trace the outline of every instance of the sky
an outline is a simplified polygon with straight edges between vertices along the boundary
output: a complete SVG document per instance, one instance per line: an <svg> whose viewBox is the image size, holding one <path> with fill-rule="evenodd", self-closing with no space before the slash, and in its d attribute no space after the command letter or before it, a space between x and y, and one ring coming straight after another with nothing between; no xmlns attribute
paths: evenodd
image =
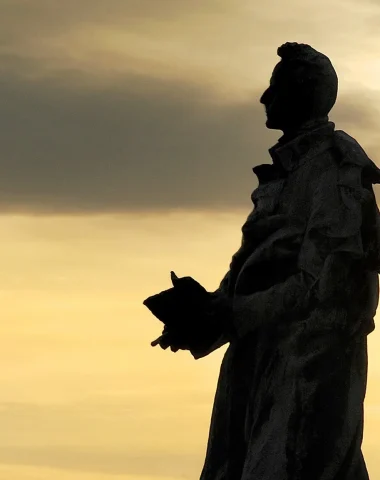
<svg viewBox="0 0 380 480"><path fill-rule="evenodd" d="M339 76L339 96L329 118L358 141L380 167L379 113L380 103L380 1L372 0L301 1L179 0L0 0L0 297L2 305L0 391L0 480L188 480L198 478L203 464L214 392L225 347L196 362L187 351L174 353L149 346L161 332L161 326L141 303L147 296L170 287L170 271L194 277L210 291L216 289L241 241L240 229L252 207L250 194L258 184L251 167L270 162L268 151L282 133L267 130L260 97L278 60L276 48L287 41L307 43L330 57ZM366 416L363 449L371 479L380 479L379 447L380 409L380 335L376 330L369 337L369 377L365 408Z"/></svg>

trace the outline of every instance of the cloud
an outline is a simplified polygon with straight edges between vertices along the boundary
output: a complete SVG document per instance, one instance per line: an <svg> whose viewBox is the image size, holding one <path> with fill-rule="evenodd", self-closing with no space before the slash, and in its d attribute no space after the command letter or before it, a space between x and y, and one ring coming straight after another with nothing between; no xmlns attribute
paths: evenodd
<svg viewBox="0 0 380 480"><path fill-rule="evenodd" d="M95 89L64 86L58 79L27 81L16 76L3 77L0 83L0 109L3 120L0 132L1 156L0 167L0 211L36 214L70 214L142 211L161 211L171 209L229 209L246 208L252 205L249 196L258 183L251 169L254 165L271 162L267 150L282 133L265 129L263 109L258 100L261 92L257 91L250 101L229 103L217 97L208 88L189 83L159 80L149 77L129 75L126 83ZM340 120L337 128L347 125L350 131L377 131L376 113L370 108L363 108L363 98L356 94L349 98L340 98L332 116Z"/></svg>
<svg viewBox="0 0 380 480"><path fill-rule="evenodd" d="M294 14L287 13L286 20L280 8L269 12L263 5L229 0L199 0L191 3L178 0L112 0L108 2L41 0L34 2L22 0L3 1L0 5L0 109L1 114L0 213L47 214L117 213L145 211L155 212L174 209L231 210L251 208L250 194L258 183L251 169L254 165L271 162L267 150L282 133L265 129L263 109L258 100L269 79L271 69L276 61L276 47L286 39L301 41L302 31L311 30L310 43L324 51L322 39L336 46L325 33L334 34L321 6L306 18L325 22L325 29L311 27L303 15L300 0L293 0ZM378 122L374 105L379 98L365 99L365 87L350 94L344 88L332 116L337 119L337 128L345 128L376 153ZM349 26L354 20L364 30L367 13L359 14L354 4L349 4L344 26ZM345 55L341 51L339 71L346 80ZM342 14L339 3L334 6L334 15ZM345 36L347 52L353 40Z"/></svg>
<svg viewBox="0 0 380 480"><path fill-rule="evenodd" d="M355 63L363 52L370 53L369 63L377 57L378 33L369 34L368 20L376 9L366 9L351 0L338 0L332 4L327 0L322 0L316 4L306 4L300 0L292 0L286 6L272 0L266 3L228 0L196 0L189 2L182 0L124 0L94 1L88 0L68 0L64 2L57 0L3 0L0 4L0 67L3 72L9 67L9 58L16 58L25 76L49 75L52 71L64 73L65 68L81 71L88 83L134 71L170 77L182 76L183 81L196 78L226 85L237 90L248 89L254 84L261 89L264 85L263 79L267 76L277 60L276 48L285 41L299 41L309 43L336 59L338 70L342 70L346 77L357 77ZM356 36L349 34L354 29Z"/></svg>
<svg viewBox="0 0 380 480"><path fill-rule="evenodd" d="M254 152L263 159L266 146L264 127L255 137L255 130L263 121L263 110L252 101L252 105L221 105L209 98L208 92L194 86L183 84L161 83L150 78L130 78L127 85L99 91L66 89L47 82L23 82L10 78L0 84L0 107L4 121L0 133L2 149L0 167L0 210L5 211L68 213L122 211L141 209L154 211L174 207L233 206L246 200L241 195L241 188L251 190L251 183L254 179L250 167L256 163L252 156Z"/></svg>

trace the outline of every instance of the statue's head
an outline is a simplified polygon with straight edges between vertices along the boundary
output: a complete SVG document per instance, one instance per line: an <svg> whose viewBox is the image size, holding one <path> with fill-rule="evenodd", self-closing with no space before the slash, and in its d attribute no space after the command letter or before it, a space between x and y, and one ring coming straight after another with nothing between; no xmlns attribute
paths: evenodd
<svg viewBox="0 0 380 480"><path fill-rule="evenodd" d="M328 57L317 51L308 45L295 43L286 43L277 49L277 54L281 57L281 61L275 66L268 89L264 92L260 100L265 107L267 115L266 126L270 129L287 130L296 128L304 123L318 118L327 117L337 98L338 86L338 80L337 75Z"/></svg>

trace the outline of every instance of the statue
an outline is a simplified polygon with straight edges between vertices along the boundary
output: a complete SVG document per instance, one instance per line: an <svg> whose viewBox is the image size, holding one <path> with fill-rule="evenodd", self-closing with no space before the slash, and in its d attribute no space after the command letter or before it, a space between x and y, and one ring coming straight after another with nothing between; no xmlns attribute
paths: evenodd
<svg viewBox="0 0 380 480"><path fill-rule="evenodd" d="M356 141L343 131L336 130L328 115L337 98L338 82L336 73L329 59L308 45L287 42L277 50L281 60L275 68L268 88L261 97L267 116L266 127L283 131L283 135L269 151L273 163L253 167L260 183L251 196L254 207L242 228L242 241L239 250L233 255L229 270L215 292L208 292L191 277L178 278L172 271L173 288L147 299L143 302L165 325L162 335L151 344L165 348L189 350L197 360L228 343L221 367L213 408L205 463L199 480L369 480L361 448L363 433L363 413L367 376L367 335L375 329L374 320L379 298L380 246L380 217L372 185L380 182L380 171Z"/></svg>

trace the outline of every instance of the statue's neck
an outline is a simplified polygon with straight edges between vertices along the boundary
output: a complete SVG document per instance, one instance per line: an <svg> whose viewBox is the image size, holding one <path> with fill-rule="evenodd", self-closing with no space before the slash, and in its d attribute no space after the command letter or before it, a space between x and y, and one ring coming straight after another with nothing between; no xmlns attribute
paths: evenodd
<svg viewBox="0 0 380 480"><path fill-rule="evenodd" d="M302 123L295 127L283 130L284 135L277 141L282 144L286 143L292 140L298 136L303 134L325 124L327 124L329 120L328 116L323 117L319 117Z"/></svg>

